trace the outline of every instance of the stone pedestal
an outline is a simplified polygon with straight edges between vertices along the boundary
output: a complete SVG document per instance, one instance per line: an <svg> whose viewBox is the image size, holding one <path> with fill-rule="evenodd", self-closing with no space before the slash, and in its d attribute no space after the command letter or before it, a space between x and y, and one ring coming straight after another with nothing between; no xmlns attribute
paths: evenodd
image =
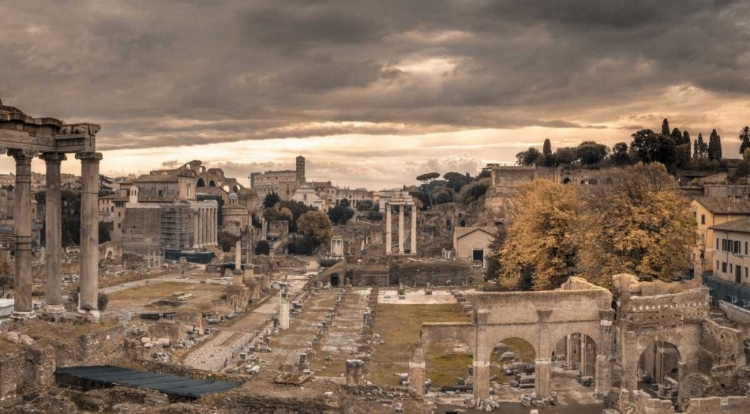
<svg viewBox="0 0 750 414"><path fill-rule="evenodd" d="M425 388L424 384L425 378L425 362L409 362L409 382L410 386L415 393L420 396L425 395Z"/></svg>
<svg viewBox="0 0 750 414"><path fill-rule="evenodd" d="M360 385L362 381L361 375L362 368L365 363L361 360L355 359L353 360L346 360L346 368L345 377L347 385Z"/></svg>
<svg viewBox="0 0 750 414"><path fill-rule="evenodd" d="M76 158L81 160L82 191L81 196L81 219L80 242L81 251L80 260L80 288L78 309L79 313L93 319L98 319L100 315L98 308L98 261L99 257L98 250L98 199L99 177L99 163L102 158L100 153L90 152L76 153Z"/></svg>
<svg viewBox="0 0 750 414"><path fill-rule="evenodd" d="M280 304L279 318L280 324L280 329L284 330L289 329L290 321L290 305L288 299L287 292L281 293Z"/></svg>
<svg viewBox="0 0 750 414"><path fill-rule="evenodd" d="M33 283L31 271L31 223L32 219L31 214L31 162L33 158L33 153L20 150L9 150L8 154L14 158L16 163L15 212L15 296L14 309L12 313L13 318L19 319L34 318L34 313L32 303L32 295Z"/></svg>

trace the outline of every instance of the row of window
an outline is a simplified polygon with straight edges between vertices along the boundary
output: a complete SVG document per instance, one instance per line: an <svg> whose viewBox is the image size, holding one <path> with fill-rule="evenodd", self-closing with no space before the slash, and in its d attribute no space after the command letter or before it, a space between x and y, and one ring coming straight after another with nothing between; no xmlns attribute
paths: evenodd
<svg viewBox="0 0 750 414"><path fill-rule="evenodd" d="M720 251L730 252L736 254L742 254L741 241L739 241L728 239L721 239L721 244L719 244L719 238L716 238L716 247L721 246ZM748 241L744 241L744 255L748 255Z"/></svg>
<svg viewBox="0 0 750 414"><path fill-rule="evenodd" d="M721 263L721 270L723 273L736 274L737 271L741 272L742 267L738 265L734 266L732 263L722 262ZM748 267L745 267L744 270L745 278L747 279L749 274ZM717 259L716 263L716 267L718 270L720 263Z"/></svg>

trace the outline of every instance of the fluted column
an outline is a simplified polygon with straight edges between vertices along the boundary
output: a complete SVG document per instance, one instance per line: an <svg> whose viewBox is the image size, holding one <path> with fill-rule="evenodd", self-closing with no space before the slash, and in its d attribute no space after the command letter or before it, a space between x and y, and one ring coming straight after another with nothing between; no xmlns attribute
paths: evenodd
<svg viewBox="0 0 750 414"><path fill-rule="evenodd" d="M21 150L9 150L7 154L15 158L16 166L15 207L14 217L15 221L15 301L12 316L18 319L32 318L35 316L33 311L32 296L33 281L31 271L31 162L33 158L33 153Z"/></svg>
<svg viewBox="0 0 750 414"><path fill-rule="evenodd" d="M398 244L398 254L405 254L404 247L405 230L404 227L404 213L405 205L398 205L399 213L399 222L398 227L399 225L398 233L399 237Z"/></svg>
<svg viewBox="0 0 750 414"><path fill-rule="evenodd" d="M386 214L386 238L385 243L386 251L386 255L392 255L392 220L391 207L387 202L385 206Z"/></svg>
<svg viewBox="0 0 750 414"><path fill-rule="evenodd" d="M211 209L212 213L211 218L212 225L211 229L212 237L211 242L213 246L217 246L218 220L218 213L217 208L213 208Z"/></svg>
<svg viewBox="0 0 750 414"><path fill-rule="evenodd" d="M46 162L46 196L45 219L45 242L46 266L45 311L49 313L60 313L64 312L61 289L62 285L61 276L61 255L62 251L61 240L61 176L60 172L61 162L67 158L64 153L45 153L40 157Z"/></svg>
<svg viewBox="0 0 750 414"><path fill-rule="evenodd" d="M205 246L206 242L206 228L207 230L206 221L206 209L201 207L200 212L200 219L201 233L201 237L200 241L201 247Z"/></svg>
<svg viewBox="0 0 750 414"><path fill-rule="evenodd" d="M415 204L411 211L411 236L410 251L412 255L417 255L417 208Z"/></svg>
<svg viewBox="0 0 750 414"><path fill-rule="evenodd" d="M81 250L80 267L80 288L78 312L96 318L100 315L98 307L98 207L99 163L102 157L101 153L91 152L76 153L76 158L81 160L81 175L82 181L80 246Z"/></svg>

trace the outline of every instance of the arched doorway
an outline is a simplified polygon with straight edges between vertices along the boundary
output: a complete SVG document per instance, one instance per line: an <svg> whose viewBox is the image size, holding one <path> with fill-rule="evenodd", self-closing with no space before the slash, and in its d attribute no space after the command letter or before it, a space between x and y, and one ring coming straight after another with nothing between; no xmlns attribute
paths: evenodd
<svg viewBox="0 0 750 414"><path fill-rule="evenodd" d="M563 184L567 184L571 182L571 180L570 179L566 177L562 182Z"/></svg>
<svg viewBox="0 0 750 414"><path fill-rule="evenodd" d="M674 344L664 341L653 341L641 354L639 358L637 373L637 388L649 392L652 396L662 398L673 399L677 399L677 383L679 380L679 365L681 358L678 348Z"/></svg>
<svg viewBox="0 0 750 414"><path fill-rule="evenodd" d="M205 181L201 178L200 178L197 183L197 187L205 187L206 185L205 186Z"/></svg>
<svg viewBox="0 0 750 414"><path fill-rule="evenodd" d="M466 227L466 222L465 220L461 220L460 225L460 227Z"/></svg>
<svg viewBox="0 0 750 414"><path fill-rule="evenodd" d="M496 377L496 379L490 381L490 386L496 394L501 392L502 387L507 384L514 388L523 389L529 389L533 390L535 386L534 379L536 352L533 346L526 340L519 338L507 338L497 343L493 348L490 358L490 378Z"/></svg>
<svg viewBox="0 0 750 414"><path fill-rule="evenodd" d="M216 182L212 180L208 183L209 188L210 187L216 187Z"/></svg>
<svg viewBox="0 0 750 414"><path fill-rule="evenodd" d="M473 355L470 346L460 340L452 338L446 338L434 343L430 344L425 353L425 371L426 377L433 388L440 389L444 391L457 390L472 390L473 379L470 373L473 362Z"/></svg>
<svg viewBox="0 0 750 414"><path fill-rule="evenodd" d="M559 378L563 381L569 380L572 383L577 383L581 386L594 388L596 384L596 362L597 350L595 341L590 337L582 333L573 333L564 336L557 341L552 351L551 358L553 369L552 378Z"/></svg>

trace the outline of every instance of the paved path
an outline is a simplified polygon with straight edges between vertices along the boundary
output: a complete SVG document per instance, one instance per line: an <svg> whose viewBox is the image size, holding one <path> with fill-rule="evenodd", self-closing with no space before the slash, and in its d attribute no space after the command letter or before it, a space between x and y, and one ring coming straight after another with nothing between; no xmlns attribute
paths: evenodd
<svg viewBox="0 0 750 414"><path fill-rule="evenodd" d="M260 306L249 313L244 315L231 325L221 329L220 333L199 348L190 353L185 359L183 363L194 368L212 371L221 371L229 361L235 358L248 347L255 337L255 331L259 331L264 328L274 316L278 313L280 305L280 296L276 295L269 298ZM308 281L307 277L300 275L288 275L290 297L293 298L304 289ZM317 268L317 262L314 258L308 260L307 270L311 271ZM284 281L284 275L273 278L273 281ZM230 340L233 336L238 339Z"/></svg>

